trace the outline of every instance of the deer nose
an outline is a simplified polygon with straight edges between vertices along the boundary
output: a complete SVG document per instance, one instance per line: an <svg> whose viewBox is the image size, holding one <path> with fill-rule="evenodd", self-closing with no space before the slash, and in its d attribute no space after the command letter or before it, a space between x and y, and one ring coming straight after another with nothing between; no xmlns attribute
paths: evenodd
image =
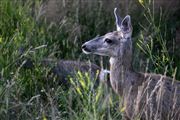
<svg viewBox="0 0 180 120"><path fill-rule="evenodd" d="M82 49L86 49L86 45L84 43L81 47Z"/></svg>
<svg viewBox="0 0 180 120"><path fill-rule="evenodd" d="M81 47L83 51L87 52L91 52L91 48L90 50L89 47L87 45L83 44L82 47Z"/></svg>

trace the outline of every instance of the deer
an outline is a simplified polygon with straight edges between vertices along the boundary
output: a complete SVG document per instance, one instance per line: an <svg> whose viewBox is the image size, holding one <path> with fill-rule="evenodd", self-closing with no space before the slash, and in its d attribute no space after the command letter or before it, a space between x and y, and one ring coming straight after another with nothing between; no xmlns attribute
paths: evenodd
<svg viewBox="0 0 180 120"><path fill-rule="evenodd" d="M76 78L77 76L78 71L82 73L84 75L86 73L88 73L89 77L94 80L95 80L94 87L95 88L97 88L98 87L100 83L107 84L107 86L110 86L109 75L109 70L103 69L99 66L93 63L89 62L80 61L76 60L61 60L47 59L43 59L41 62L42 65L46 67L48 67L48 65L51 69L50 73L52 73L54 78L54 76L56 76L58 80L61 85L66 86L68 89L71 84L69 79L72 78Z"/></svg>
<svg viewBox="0 0 180 120"><path fill-rule="evenodd" d="M49 67L49 72L46 79L50 80L53 79L57 79L54 81L57 81L63 88L68 89L71 85L69 78L75 78L77 77L77 73L80 72L84 75L86 73L88 73L89 77L93 80L94 84L94 88L96 88L98 87L100 83L107 84L105 85L110 86L109 75L109 70L104 69L97 65L89 61L90 62L86 62L77 60L65 60L63 59L59 60L51 58L44 58L36 63L40 64L40 66L45 68L48 69ZM18 67L22 67L24 69L34 69L35 65L35 61L31 58L23 57L21 59L17 60L16 66ZM23 56L24 52L24 51L23 52L19 54ZM0 77L1 79L1 75Z"/></svg>
<svg viewBox="0 0 180 120"><path fill-rule="evenodd" d="M140 119L143 120L180 120L180 82L172 78L160 74L150 73L137 72L133 69L132 64L132 57L133 53L132 48L132 34L133 30L131 22L131 18L130 15L126 15L123 19L118 15L117 8L115 8L114 11L116 30L94 38L86 42L82 46L82 51L86 54L94 54L102 56L106 56L110 57L110 83L112 87L114 92L121 98L122 102L122 108L124 108L123 113L123 119L128 120Z"/></svg>

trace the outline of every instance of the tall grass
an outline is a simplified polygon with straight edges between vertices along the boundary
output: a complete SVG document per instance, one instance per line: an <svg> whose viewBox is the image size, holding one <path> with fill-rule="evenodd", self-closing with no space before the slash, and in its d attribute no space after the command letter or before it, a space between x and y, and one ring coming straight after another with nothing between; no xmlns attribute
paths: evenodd
<svg viewBox="0 0 180 120"><path fill-rule="evenodd" d="M0 86L0 113L1 119L78 119L82 117L82 119L96 117L97 119L107 117L105 113L109 99L107 99L103 109L99 106L98 101L94 101L95 92L92 92L92 87L85 89L77 89L83 93L83 97L75 88L64 91L63 87L59 86L56 81L47 79L50 69L42 67L39 62L45 57L58 58L71 58L69 59L77 58L77 54L79 54L81 42L82 39L85 39L83 35L80 37L79 30L78 30L80 26L77 21L76 14L70 13L73 16L65 18L57 24L46 21L41 14L43 13L42 2L40 1L35 1L27 0L26 2L17 0L13 1L9 0L2 0L0 8L1 9L0 30L0 37L1 41L0 48L1 53L0 58L1 77ZM24 65L28 59L31 59L33 62L28 69L24 68ZM82 18L78 21L84 22L92 16L87 16L87 18ZM99 92L97 99L104 101L99 97L105 93ZM79 80L83 81L85 79L80 77ZM99 107L99 111L96 112L97 107ZM89 27L93 24L89 22ZM83 31L88 35L88 31ZM91 80L88 80L88 84L90 84ZM76 39L80 39L79 43ZM89 30L92 32L93 29ZM98 8L94 10L98 10Z"/></svg>
<svg viewBox="0 0 180 120"><path fill-rule="evenodd" d="M153 0L146 3L141 3L141 4L144 9L143 15L145 19L146 24L140 23L139 24L141 28L141 30L138 39L137 45L140 49L146 55L147 61L146 72L151 72L164 74L175 78L178 77L179 79L179 74L175 74L177 73L177 69L180 63L179 63L178 59L179 59L175 54L175 41L173 37L172 36L172 31L176 30L171 26L175 26L172 24L166 24L170 22L172 18L167 15L169 13L165 13L161 8L159 8L159 12L154 12L155 10L153 2L155 2Z"/></svg>
<svg viewBox="0 0 180 120"><path fill-rule="evenodd" d="M0 113L1 119L54 119L98 119L121 119L121 112L123 112L123 108L119 107L119 102L120 100L106 85L102 84L96 89L93 87L95 80L91 80L88 74L83 74L78 72L76 78L69 78L72 82L71 88L65 91L63 87L57 84L56 78L49 80L48 77L50 68L41 66L39 62L44 58L50 57L56 59L89 59L88 57L83 55L80 47L83 42L99 34L103 34L114 29L113 8L110 13L101 5L103 5L101 1L88 2L88 7L81 6L80 1L73 1L71 4L65 1L65 7L63 8L66 13L61 15L61 19L57 22L50 21L44 13L45 8L41 5L47 3L39 0L1 0L0 5L0 57ZM148 71L151 71L160 73L164 72L164 68L167 67L167 74L171 76L176 73L177 78L180 78L179 69L180 64L177 57L169 53L167 43L171 43L171 41L167 42L166 39L173 39L171 35L166 34L168 30L166 25L169 21L161 15L157 18L158 15L152 14L151 10L149 10L148 7L143 8L144 12L144 18L146 18L147 24L144 24L144 21L141 22L142 25L136 24L134 28L135 32L134 38L139 41L136 53L142 54L142 50L146 54L146 58L149 58L149 62ZM150 34L148 43L144 45L144 34L137 35L147 30L151 32L155 31L155 34ZM27 68L23 67L28 59L34 61ZM136 65L137 61L147 61L146 60L135 57L134 67L140 67ZM94 56L89 58L98 64L99 58ZM140 26L144 26L142 31L139 30ZM133 16L137 18L138 14Z"/></svg>

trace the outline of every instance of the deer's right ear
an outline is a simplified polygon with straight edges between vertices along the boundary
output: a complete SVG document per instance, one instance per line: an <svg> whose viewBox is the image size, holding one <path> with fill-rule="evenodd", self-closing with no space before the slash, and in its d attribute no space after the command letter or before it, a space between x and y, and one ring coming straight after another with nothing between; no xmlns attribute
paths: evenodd
<svg viewBox="0 0 180 120"><path fill-rule="evenodd" d="M114 8L114 13L116 21L116 27L117 31L120 31L121 30L120 26L121 28L121 23L122 19L120 17L117 12L117 8Z"/></svg>

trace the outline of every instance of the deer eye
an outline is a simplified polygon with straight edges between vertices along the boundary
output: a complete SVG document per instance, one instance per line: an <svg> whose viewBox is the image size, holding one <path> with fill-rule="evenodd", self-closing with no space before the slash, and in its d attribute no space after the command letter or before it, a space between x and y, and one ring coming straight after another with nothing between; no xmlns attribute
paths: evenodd
<svg viewBox="0 0 180 120"><path fill-rule="evenodd" d="M103 41L109 44L113 43L112 42L112 40L108 38L107 38Z"/></svg>

